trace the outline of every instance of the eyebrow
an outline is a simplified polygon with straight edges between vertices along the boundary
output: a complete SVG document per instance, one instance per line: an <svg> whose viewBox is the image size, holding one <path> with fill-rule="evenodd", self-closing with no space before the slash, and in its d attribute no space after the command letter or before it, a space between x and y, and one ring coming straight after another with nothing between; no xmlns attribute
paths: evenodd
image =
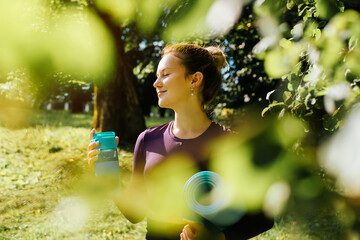
<svg viewBox="0 0 360 240"><path fill-rule="evenodd" d="M155 74L158 75L160 71L161 72L162 72L169 69L174 69L172 68L166 67L162 69L158 72Z"/></svg>

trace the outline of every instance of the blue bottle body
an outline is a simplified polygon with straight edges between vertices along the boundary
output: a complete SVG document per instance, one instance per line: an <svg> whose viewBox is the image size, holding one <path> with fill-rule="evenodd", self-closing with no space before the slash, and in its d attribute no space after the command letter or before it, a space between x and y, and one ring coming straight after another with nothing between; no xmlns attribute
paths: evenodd
<svg viewBox="0 0 360 240"><path fill-rule="evenodd" d="M99 133L95 133L91 142L99 141L100 145L94 149L100 149L99 158L95 162L95 175L98 176L113 174L115 174L119 175L119 166L117 150L117 145L115 137L115 132L103 132Z"/></svg>

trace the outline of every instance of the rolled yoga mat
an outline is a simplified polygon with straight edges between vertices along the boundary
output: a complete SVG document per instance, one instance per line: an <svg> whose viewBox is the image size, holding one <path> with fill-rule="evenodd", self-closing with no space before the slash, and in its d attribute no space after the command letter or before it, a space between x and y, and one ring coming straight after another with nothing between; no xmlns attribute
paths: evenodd
<svg viewBox="0 0 360 240"><path fill-rule="evenodd" d="M188 221L198 222L204 225L205 227L214 232L218 232L240 220L246 212L245 204L241 204L241 208L233 206L231 202L231 196L225 182L219 174L209 171L202 171L193 175L185 184L183 188L184 201L191 211L190 215L189 213L182 217ZM240 206L238 203L236 206Z"/></svg>
<svg viewBox="0 0 360 240"><path fill-rule="evenodd" d="M100 149L99 158L95 162L95 175L98 176L106 175L115 174L119 175L119 166L117 150L117 143L115 137L115 132L100 132L102 133L97 133L93 134L93 138L91 142L99 141L100 145L94 149Z"/></svg>

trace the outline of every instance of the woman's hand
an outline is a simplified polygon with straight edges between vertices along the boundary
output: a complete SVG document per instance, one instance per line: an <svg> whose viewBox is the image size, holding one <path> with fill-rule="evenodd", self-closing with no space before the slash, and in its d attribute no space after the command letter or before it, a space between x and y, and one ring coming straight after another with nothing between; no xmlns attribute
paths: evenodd
<svg viewBox="0 0 360 240"><path fill-rule="evenodd" d="M90 142L90 143L88 146L88 164L93 167L94 166L94 162L98 159L98 155L100 152L100 150L98 149L94 149L100 145L99 141L94 141L96 142ZM89 134L89 140L91 141L93 139L93 135L96 131L94 127ZM119 143L119 139L116 135L115 139L116 137L117 146Z"/></svg>
<svg viewBox="0 0 360 240"><path fill-rule="evenodd" d="M210 232L199 224L191 223L186 225L185 226L180 235L180 239L183 240L209 240L207 239L225 240L225 237L223 233L215 234L217 233L212 233Z"/></svg>
<svg viewBox="0 0 360 240"><path fill-rule="evenodd" d="M183 240L194 240L198 237L199 233L199 231L195 228L190 226L190 224L186 224L188 225L185 225L183 229L181 234L180 235L180 239Z"/></svg>

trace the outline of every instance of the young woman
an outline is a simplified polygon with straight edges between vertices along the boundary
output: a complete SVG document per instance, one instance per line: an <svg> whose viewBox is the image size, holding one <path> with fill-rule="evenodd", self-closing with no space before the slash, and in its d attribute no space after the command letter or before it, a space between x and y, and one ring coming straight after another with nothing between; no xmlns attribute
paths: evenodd
<svg viewBox="0 0 360 240"><path fill-rule="evenodd" d="M167 46L163 49L162 58L158 65L157 72L157 78L153 85L158 95L158 105L162 108L171 108L175 113L175 119L165 124L145 130L138 137L134 151L134 158L133 175L146 175L162 163L172 154L176 152L186 153L199 171L207 170L207 157L205 149L208 142L224 134L229 134L230 130L221 125L210 120L205 111L206 106L214 99L222 83L221 69L226 62L225 54L217 47L203 47L193 44L182 43ZM187 225L173 236L161 237L152 235L151 228L152 220L148 218L148 233L146 239L181 239L185 240L198 239L244 239L254 236L272 227L272 220L268 221L262 214L254 216L245 216L239 223L232 226L222 234L212 234L202 227L193 225ZM98 150L93 150L99 143L90 143L88 147L89 164L92 165L97 159ZM130 221L137 222L146 216L133 216L127 215L126 207L124 201L119 201L118 207ZM90 140L95 132L94 128L90 134ZM249 228L246 223L254 225Z"/></svg>

